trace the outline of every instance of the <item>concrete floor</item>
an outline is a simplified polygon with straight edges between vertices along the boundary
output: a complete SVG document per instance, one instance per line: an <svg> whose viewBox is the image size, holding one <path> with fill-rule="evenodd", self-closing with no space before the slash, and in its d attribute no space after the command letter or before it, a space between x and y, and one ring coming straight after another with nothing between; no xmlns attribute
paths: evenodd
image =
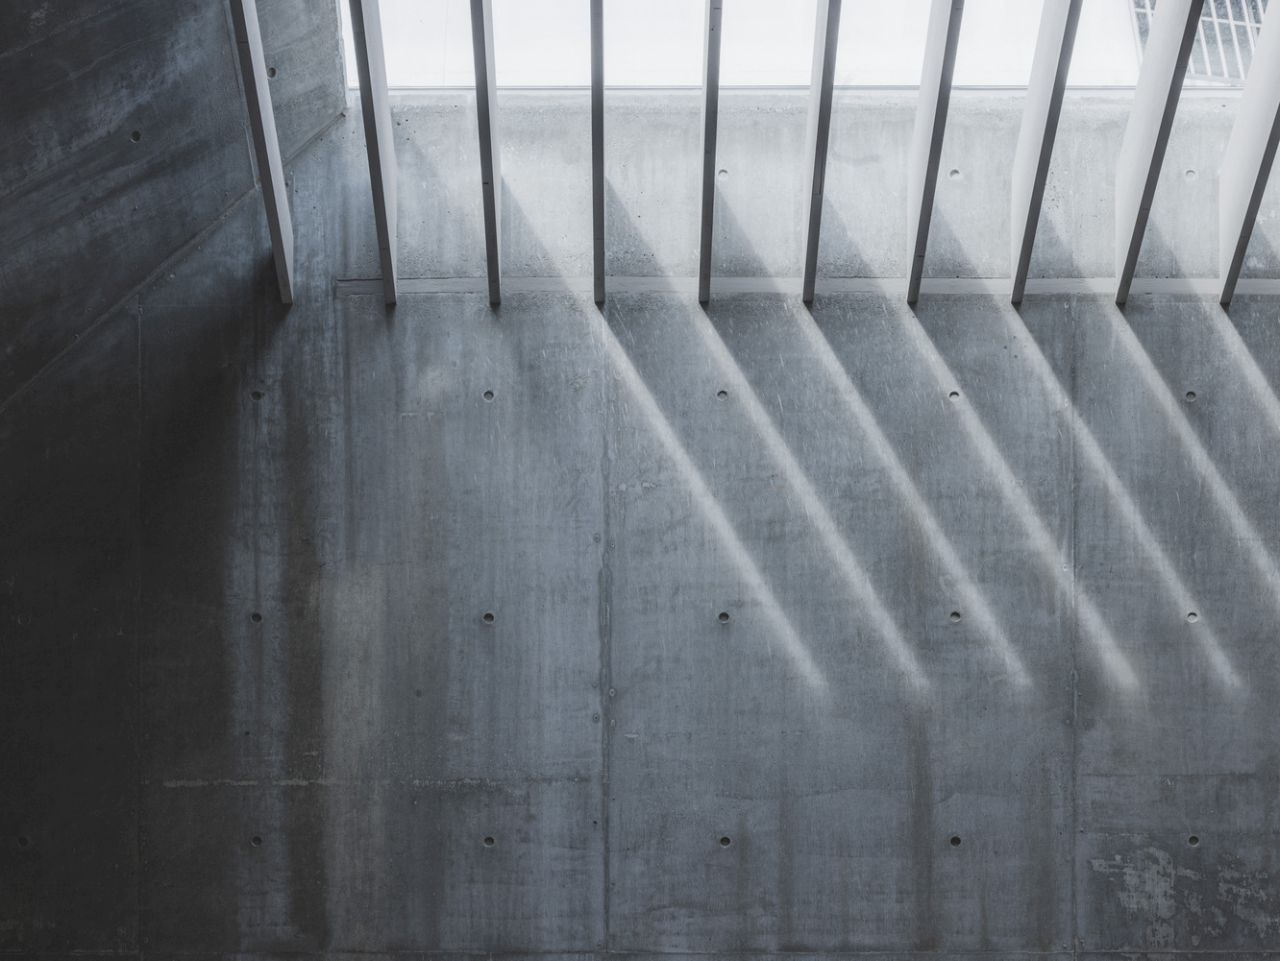
<svg viewBox="0 0 1280 961"><path fill-rule="evenodd" d="M303 955L718 956L1280 957L1279 521L1280 339L1275 296L1240 297L1228 317L1209 297L1141 293L1122 314L1105 295L1033 295L1017 313L996 293L926 293L913 311L898 292L822 292L811 310L761 281L699 307L687 284L696 264L697 94L635 92L609 98L609 271L621 279L602 312L590 300L589 117L583 93L503 95L505 262L514 279L499 311L484 300L474 110L463 91L396 100L404 293L393 312L381 304L358 100L302 83L316 121L291 140L290 195L297 240L297 305L277 305L265 224L240 130L215 200L179 224L137 171L138 232L119 269L71 241L127 230L108 190L91 216L39 233L56 275L24 251L6 264L0 502L0 952L6 956L267 957ZM799 274L802 93L725 94L716 253L719 276L782 279ZM912 95L840 95L821 276L895 277L904 266L904 169ZM1008 273L1008 170L1020 105L1014 94L956 95L928 273L979 279ZM1102 277L1111 267L1110 177L1128 103L1126 94L1069 98L1035 262L1040 275ZM1140 274L1212 276L1217 166L1234 102L1189 94L1180 112ZM1280 202L1266 204L1248 272L1276 277ZM440 292L439 278L474 278L475 291Z"/></svg>

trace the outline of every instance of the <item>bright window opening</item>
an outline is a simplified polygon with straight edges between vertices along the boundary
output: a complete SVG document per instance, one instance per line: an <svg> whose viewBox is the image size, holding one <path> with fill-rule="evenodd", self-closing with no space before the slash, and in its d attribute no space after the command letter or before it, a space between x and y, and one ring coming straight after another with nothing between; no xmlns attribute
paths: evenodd
<svg viewBox="0 0 1280 961"><path fill-rule="evenodd" d="M699 87L702 79L705 0L605 0L605 83L612 87ZM493 0L496 82L507 88L588 87L590 79L589 0ZM721 49L721 84L728 87L803 87L810 82L816 0L725 0ZM396 88L473 87L469 0L380 0L389 86ZM919 81L931 0L844 0L835 80L839 86L914 87ZM960 87L1023 87L1029 78L1043 0L967 0L953 82ZM1142 47L1159 0L1084 0L1068 84L1076 87L1130 87L1136 82ZM1207 0L1186 80L1191 85L1238 86L1246 75L1267 0ZM348 81L358 83L346 0L338 0L342 12Z"/></svg>

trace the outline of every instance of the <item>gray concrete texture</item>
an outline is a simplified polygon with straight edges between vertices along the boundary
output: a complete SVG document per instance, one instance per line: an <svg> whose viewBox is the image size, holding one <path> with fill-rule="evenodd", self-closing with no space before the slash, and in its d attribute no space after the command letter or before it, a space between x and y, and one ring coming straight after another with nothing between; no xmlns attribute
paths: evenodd
<svg viewBox="0 0 1280 961"><path fill-rule="evenodd" d="M598 956L963 958L1280 957L1280 675L1277 671L1280 328L1274 296L1240 296L1228 316L1211 297L1136 294L1123 314L1104 296L1031 295L1017 313L997 295L924 293L915 311L887 293L822 293L822 276L902 276L910 93L838 93L817 302L765 291L716 295L705 312L688 289L614 292L602 311L591 302L590 134L586 93L503 93L504 260L514 280L496 312L486 303L474 106L464 91L396 98L402 296L392 311L382 305L359 100L305 72L337 49L329 4L261 0L266 45L283 53L276 96L297 238L295 306L279 306L224 12L218 4L65 4L59 29L19 17L0 67L27 95L6 103L5 171L24 171L4 210L0 507L0 954L25 957ZM614 92L607 111L610 274L687 281L697 271L697 93ZM715 262L722 277L799 276L804 94L725 91ZM958 93L953 101L927 272L934 277L1007 275L1009 171L1020 107L1017 95ZM1032 274L1100 277L1112 263L1111 177L1128 101L1123 93L1068 96ZM1189 94L1176 125L1139 275L1215 276L1215 173L1235 101ZM1248 272L1275 277L1276 192L1263 207ZM473 278L469 290L432 293L440 278Z"/></svg>

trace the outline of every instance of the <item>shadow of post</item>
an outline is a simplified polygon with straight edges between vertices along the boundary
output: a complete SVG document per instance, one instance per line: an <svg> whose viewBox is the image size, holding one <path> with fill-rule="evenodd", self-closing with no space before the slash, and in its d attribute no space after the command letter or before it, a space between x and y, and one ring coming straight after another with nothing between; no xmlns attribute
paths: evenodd
<svg viewBox="0 0 1280 961"><path fill-rule="evenodd" d="M1055 371L1049 359L1053 352L1042 349L1045 331L1023 321L1026 314L1040 303L1065 299L1030 294L1017 310L1003 310L1012 332L1024 336L1033 349L1025 353L1029 364L1049 390L1069 420L1076 454L1076 471L1082 462L1099 482L1148 559L1170 605L1189 620L1199 620L1203 604L1155 531L1129 485L1122 479L1081 412L1077 383L1077 367L1082 350L1087 350L1092 328L1091 322L1100 312L1111 326L1111 346L1118 342L1127 349L1121 355L1108 348L1105 355L1111 363L1127 357L1130 368L1123 383L1140 382L1153 391L1158 402L1162 399L1158 377L1153 380L1149 359L1143 353L1110 295L1074 296L1065 298L1070 310L1072 338L1068 372ZM1201 622L1193 636L1225 690L1234 694L1243 692L1244 682L1211 624ZM1040 225L1056 248L1063 248L1050 224Z"/></svg>
<svg viewBox="0 0 1280 961"><path fill-rule="evenodd" d="M560 281L559 292L573 295L580 303L587 317L599 321L593 324L605 359L674 464L691 493L698 508L739 568L743 577L768 617L777 639L799 675L817 695L825 697L828 692L827 682L810 649L783 608L753 554L744 542L692 457L634 364L615 329L623 310L616 305L616 295L611 295L601 310L587 296L571 292L561 278L551 278ZM520 226L528 242L537 243L535 232L529 227L519 204L512 196L503 216ZM614 197L612 209L619 209Z"/></svg>
<svg viewBox="0 0 1280 961"><path fill-rule="evenodd" d="M956 403L953 408L969 446L977 453L985 469L1029 540L1043 576L1050 578L1064 595L1072 599L1074 615L1098 659L1104 682L1120 693L1137 694L1140 688L1138 676L1109 626L1086 591L1078 584L1074 568L1074 551L1060 546L1060 538L1050 529L1027 493L1027 487L1014 471L973 401L964 399L956 375L924 322L936 314L940 322L950 324L948 313L961 303L977 304L985 312L1005 313L1011 309L998 298L982 295L960 299L951 294L940 300L929 292L930 282L926 277L921 298L914 311L905 305L905 293L895 312L910 343L932 377L940 394L949 395ZM830 211L823 228L838 232L841 244L855 244L837 211ZM947 225L945 216L935 215L931 230L946 232ZM979 392L965 391L975 400L981 396ZM821 295L814 306L821 306Z"/></svg>
<svg viewBox="0 0 1280 961"><path fill-rule="evenodd" d="M822 371L873 455L873 462L888 474L893 489L945 574L954 584L963 609L973 616L979 634L1003 672L1025 693L1032 687L1032 678L983 590L976 584L947 533L896 452L847 370L842 366L811 315L813 308L796 307L796 299L787 296L778 302L782 313L798 330L800 341L809 347L813 366ZM709 351L719 360L719 365L740 382L758 434L771 440L767 445L788 468L787 475L803 495L809 515L840 540L828 546L833 557L856 579L870 587L869 579L847 545L848 533L839 533L827 507L758 398L725 341L735 312L732 300L723 305L714 300L705 309L707 322L697 324ZM728 204L719 207L722 230L733 239L737 250L751 251L751 243ZM839 448L850 454L849 469L859 466L862 452L851 435L840 438ZM757 260L757 268L764 271L764 265ZM878 594L870 599L878 604Z"/></svg>

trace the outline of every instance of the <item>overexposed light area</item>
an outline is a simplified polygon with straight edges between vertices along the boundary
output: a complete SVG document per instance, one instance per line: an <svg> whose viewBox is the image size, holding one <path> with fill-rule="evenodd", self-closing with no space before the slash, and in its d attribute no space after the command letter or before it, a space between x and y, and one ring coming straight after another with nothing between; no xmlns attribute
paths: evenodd
<svg viewBox="0 0 1280 961"><path fill-rule="evenodd" d="M1135 33L1131 0L1083 0L1075 47L1068 75L1068 86L1131 86L1136 84L1139 64L1139 50Z"/></svg>
<svg viewBox="0 0 1280 961"><path fill-rule="evenodd" d="M474 76L469 5L465 0L379 0L388 85L392 87L453 87L474 85ZM338 0L343 23L347 78L350 85L357 86L359 81L352 38L349 5L343 0ZM504 60L495 50L495 59L500 63Z"/></svg>
<svg viewBox="0 0 1280 961"><path fill-rule="evenodd" d="M721 56L721 84L728 86L807 86L811 79L815 33L816 0L733 0L724 4Z"/></svg>
<svg viewBox="0 0 1280 961"><path fill-rule="evenodd" d="M610 87L698 87L702 83L707 0L604 0L605 82ZM500 87L586 87L590 84L590 0L493 0L495 74ZM817 0L723 0L720 84L727 87L802 87L810 84ZM388 84L393 88L472 87L474 82L469 0L380 0ZM920 79L931 0L844 0L835 81L840 86L915 87ZM960 87L1023 87L1029 78L1044 0L966 0L953 80ZM1131 87L1137 80L1141 45L1155 0L1084 0L1068 83L1077 87ZM1210 2L1187 78L1189 84L1239 85L1266 4L1261 0L1231 0L1226 13ZM358 85L347 0L339 0L349 83ZM1218 61L1237 65L1232 71L1211 69Z"/></svg>
<svg viewBox="0 0 1280 961"><path fill-rule="evenodd" d="M890 3L844 4L842 12L836 62L835 84L840 85L918 86L921 75L930 4L929 0L896 0ZM1030 0L1038 6L1040 0Z"/></svg>
<svg viewBox="0 0 1280 961"><path fill-rule="evenodd" d="M842 86L916 86L920 81L931 0L899 0L893 3L862 3L846 0L842 19L835 82ZM1029 80L1043 8L1043 0L966 0L952 83L963 87L1023 87ZM1071 86L1132 86L1136 81L1139 62L1131 0L1084 0L1068 81Z"/></svg>
<svg viewBox="0 0 1280 961"><path fill-rule="evenodd" d="M617 86L700 86L702 82L703 58L703 42L706 26L706 3L693 0L606 0L604 14L604 55L606 84ZM565 5L573 9L582 8L584 18L588 16L588 0L564 0ZM495 32L501 30L499 16L495 7ZM731 11L725 13L726 31L732 19Z"/></svg>
<svg viewBox="0 0 1280 961"><path fill-rule="evenodd" d="M706 13L705 0L605 0L605 83L617 87L699 87L702 83ZM590 81L589 0L493 0L495 73L502 87L587 87ZM809 84L813 49L816 0L734 0L724 6L720 81L727 86L801 86ZM469 87L474 85L469 0L380 0L389 86L394 87ZM358 85L347 3L341 0L348 81Z"/></svg>
<svg viewBox="0 0 1280 961"><path fill-rule="evenodd" d="M967 0L961 25L953 83L960 85L989 85L1008 86L1025 84L1030 76L1043 6L1042 0ZM1101 0L1113 5L1115 0Z"/></svg>

